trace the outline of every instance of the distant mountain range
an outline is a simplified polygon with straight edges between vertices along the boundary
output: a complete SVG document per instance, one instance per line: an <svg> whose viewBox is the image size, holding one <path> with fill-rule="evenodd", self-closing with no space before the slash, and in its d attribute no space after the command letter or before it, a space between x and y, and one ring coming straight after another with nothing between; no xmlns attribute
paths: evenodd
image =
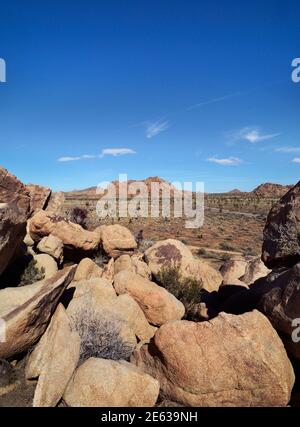
<svg viewBox="0 0 300 427"><path fill-rule="evenodd" d="M293 185L283 185L272 183L265 183L260 185L253 190L249 192L244 192L236 188L226 193L226 194L241 195L251 194L260 197L281 197L293 187ZM75 196L76 195L89 195L91 196L96 194L97 187L93 186L85 189L69 191L67 194ZM157 177L149 177L143 181L147 186L149 190L152 183L156 182L162 185L162 186L167 185L165 186L171 185L167 181L161 178L156 176ZM114 181L110 184L116 185L119 189L126 185L126 184L118 181ZM140 180L128 180L127 185L136 182L140 182ZM171 188L174 189L174 187Z"/></svg>

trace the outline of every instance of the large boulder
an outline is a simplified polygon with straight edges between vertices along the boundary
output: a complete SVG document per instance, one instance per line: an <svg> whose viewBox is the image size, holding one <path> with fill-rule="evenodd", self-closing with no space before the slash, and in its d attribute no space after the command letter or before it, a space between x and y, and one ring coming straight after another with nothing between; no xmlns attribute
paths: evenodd
<svg viewBox="0 0 300 427"><path fill-rule="evenodd" d="M300 182L298 182L291 190L280 199L271 210L268 216L264 231L264 236L262 252L262 259L266 266L271 269L282 267L290 267L300 261Z"/></svg>
<svg viewBox="0 0 300 427"><path fill-rule="evenodd" d="M245 273L246 272L247 262L244 258L240 257L232 257L224 263L220 269L220 273L222 274L223 278L222 284L225 285L242 285L242 283L240 279Z"/></svg>
<svg viewBox="0 0 300 427"><path fill-rule="evenodd" d="M159 392L159 382L149 375L141 371L133 365L124 361L115 361L96 358L90 358L77 369L64 394L64 399L68 406L75 407L151 407L155 405Z"/></svg>
<svg viewBox="0 0 300 427"><path fill-rule="evenodd" d="M41 239L37 246L38 251L42 253L47 254L51 256L59 262L61 262L63 257L63 245L62 240L55 236L51 234L48 236L46 236Z"/></svg>
<svg viewBox="0 0 300 427"><path fill-rule="evenodd" d="M300 342L293 342L292 338L295 327L293 323L295 319L300 319L300 262L292 268L277 274L279 273L270 274L265 280L264 289L270 289L269 291L264 293L258 305L258 309L266 315L275 329L279 332L281 337L289 350L295 357L300 359Z"/></svg>
<svg viewBox="0 0 300 427"><path fill-rule="evenodd" d="M118 295L127 293L133 297L142 309L147 319L151 324L159 326L171 320L176 320L180 319L184 316L185 310L183 304L170 293L167 290L153 282L134 273L124 270L115 275L114 280L114 286Z"/></svg>
<svg viewBox="0 0 300 427"><path fill-rule="evenodd" d="M35 391L33 403L34 407L55 407L62 397L67 385L73 374L79 361L80 349L80 338L77 332L73 330L69 319L63 306L60 304L57 308L45 333L31 354L27 363L25 373L27 379L33 379L38 378L38 382Z"/></svg>
<svg viewBox="0 0 300 427"><path fill-rule="evenodd" d="M26 186L30 194L30 208L31 212L33 212L39 209L44 209L46 206L51 194L51 189L49 188L38 185L33 184L29 184Z"/></svg>
<svg viewBox="0 0 300 427"><path fill-rule="evenodd" d="M180 241L173 239L168 239L166 240L157 242L145 252L145 259L153 275L157 279L159 279L159 275L162 269L167 269L171 267L178 267L182 277L187 278L191 277L197 279L207 291L214 291L218 289L222 281L222 275L207 263L202 260L195 259L189 248Z"/></svg>
<svg viewBox="0 0 300 427"><path fill-rule="evenodd" d="M110 282L103 278L93 278L95 279L84 280L77 282L73 282L70 286L75 285L76 289L73 298L67 308L67 312L76 328L76 320L82 316L90 318L94 322L102 322L103 320L115 324L125 342L129 343L134 348L136 344L136 337L140 340L149 340L154 334L155 330L148 322L142 310L135 300L129 295L125 294L117 296L116 292ZM99 328L102 328L100 323Z"/></svg>
<svg viewBox="0 0 300 427"><path fill-rule="evenodd" d="M133 362L160 382L162 393L166 398L186 406L286 406L289 402L294 382L294 373L282 342L266 317L256 311L239 316L235 316L223 313L208 322L197 323L186 321L180 321L170 322L162 326L156 333L152 341L134 352Z"/></svg>
<svg viewBox="0 0 300 427"><path fill-rule="evenodd" d="M37 288L37 292L19 306L8 313L6 309L4 315L0 314L6 325L6 342L0 342L0 358L11 358L29 349L41 336L45 331L49 322L62 294L72 280L74 275L76 266L72 266L59 271L56 275L45 281L42 286Z"/></svg>
<svg viewBox="0 0 300 427"><path fill-rule="evenodd" d="M132 253L137 247L136 241L133 235L130 230L125 227L118 224L103 226L99 227L95 230L101 238L103 248L107 255L111 257L116 258L126 252Z"/></svg>
<svg viewBox="0 0 300 427"><path fill-rule="evenodd" d="M151 278L151 271L147 264L142 260L140 256L136 255L130 256L128 254L124 254L117 258L114 264L114 274L118 274L119 272L124 270L141 275L143 277L149 279Z"/></svg>
<svg viewBox="0 0 300 427"><path fill-rule="evenodd" d="M63 192L52 192L49 200L45 209L49 214L52 214L60 216L64 216L65 214L65 207L64 209L65 202L65 196Z"/></svg>
<svg viewBox="0 0 300 427"><path fill-rule="evenodd" d="M5 169L0 167L0 276L12 260L16 251L21 245L26 233L26 225L27 219L30 213L30 196L28 191L25 186L14 176Z"/></svg>
<svg viewBox="0 0 300 427"><path fill-rule="evenodd" d="M46 254L35 254L34 253L33 258L36 262L35 267L39 270L44 272L44 279L47 279L53 276L57 273L58 269L58 267L56 261L50 255Z"/></svg>
<svg viewBox="0 0 300 427"><path fill-rule="evenodd" d="M42 238L51 234L61 240L66 247L88 252L91 251L96 250L100 242L100 238L98 233L85 230L80 225L72 223L58 216L53 215L41 210L36 213L30 220L29 228L31 237L38 243Z"/></svg>
<svg viewBox="0 0 300 427"><path fill-rule="evenodd" d="M261 259L261 257L256 257L247 262L246 270L244 275L240 277L240 280L244 283L248 285L252 284L253 283L257 280L268 275L271 271L271 270L267 268L264 264Z"/></svg>
<svg viewBox="0 0 300 427"><path fill-rule="evenodd" d="M103 271L101 267L100 267L94 262L89 258L84 258L79 263L74 277L74 281L88 280L89 279L94 278L98 278L102 277Z"/></svg>

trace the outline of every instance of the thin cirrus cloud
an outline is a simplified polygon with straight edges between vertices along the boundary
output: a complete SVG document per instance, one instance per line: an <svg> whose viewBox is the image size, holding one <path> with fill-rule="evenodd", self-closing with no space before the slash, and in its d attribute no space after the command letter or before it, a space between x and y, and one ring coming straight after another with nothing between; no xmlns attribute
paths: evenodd
<svg viewBox="0 0 300 427"><path fill-rule="evenodd" d="M99 157L102 158L105 156L112 156L114 157L119 156L132 154L136 154L137 153L133 150L128 148L111 148L109 149L103 149Z"/></svg>
<svg viewBox="0 0 300 427"><path fill-rule="evenodd" d="M89 159L102 158L106 156L113 156L113 157L131 154L135 154L137 153L133 150L128 148L106 148L108 149L103 149L100 155L94 155L86 154L79 156L66 156L60 157L56 160L59 162L68 162L84 160Z"/></svg>
<svg viewBox="0 0 300 427"><path fill-rule="evenodd" d="M296 157L291 161L294 163L300 163L300 157Z"/></svg>
<svg viewBox="0 0 300 427"><path fill-rule="evenodd" d="M296 153L300 152L300 147L295 147L287 146L285 147L280 147L275 149L276 152L289 153Z"/></svg>
<svg viewBox="0 0 300 427"><path fill-rule="evenodd" d="M215 157L209 157L207 160L207 161L221 165L226 166L236 166L242 163L242 161L241 159L237 157L220 158L213 156Z"/></svg>
<svg viewBox="0 0 300 427"><path fill-rule="evenodd" d="M260 128L254 127L245 127L238 131L233 134L233 139L236 140L242 140L247 141L253 144L258 143L264 141L270 140L280 135L280 133L271 133L267 134L261 132Z"/></svg>
<svg viewBox="0 0 300 427"><path fill-rule="evenodd" d="M155 122L146 124L146 136L149 140L150 139L158 135L162 132L167 130L170 126L170 125L169 121L162 121L160 120Z"/></svg>

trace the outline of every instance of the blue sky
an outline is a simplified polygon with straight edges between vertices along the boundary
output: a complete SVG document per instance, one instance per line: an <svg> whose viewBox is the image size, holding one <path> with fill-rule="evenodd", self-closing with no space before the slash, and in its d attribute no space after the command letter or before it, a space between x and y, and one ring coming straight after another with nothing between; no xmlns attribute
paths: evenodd
<svg viewBox="0 0 300 427"><path fill-rule="evenodd" d="M171 181L204 181L206 191L226 191L236 187L249 191L262 182L294 183L300 179L300 134L299 129L300 85L291 81L291 61L300 55L300 4L298 0L230 1L134 0L12 1L0 3L0 55L7 63L7 82L0 85L0 163L26 182L33 182L64 190L93 186L103 181L116 179L119 173L127 173L130 180L157 175Z"/></svg>

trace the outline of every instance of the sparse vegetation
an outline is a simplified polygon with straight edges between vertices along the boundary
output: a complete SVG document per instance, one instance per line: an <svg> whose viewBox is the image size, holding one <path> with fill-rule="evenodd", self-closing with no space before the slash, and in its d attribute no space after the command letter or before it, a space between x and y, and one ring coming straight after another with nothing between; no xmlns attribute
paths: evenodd
<svg viewBox="0 0 300 427"><path fill-rule="evenodd" d="M45 275L45 270L43 266L41 269L38 269L36 260L32 259L28 264L25 269L20 278L20 282L18 286L21 286L30 285L36 282L44 279Z"/></svg>
<svg viewBox="0 0 300 427"><path fill-rule="evenodd" d="M87 220L88 214L87 210L82 208L76 207L74 207L71 214L71 221L81 226L86 229L87 227Z"/></svg>
<svg viewBox="0 0 300 427"><path fill-rule="evenodd" d="M103 314L97 313L90 305L86 305L83 309L77 312L72 318L73 324L81 339L80 356L79 364L92 357L114 360L129 360L133 350L132 345L124 341L121 335L121 322L116 319Z"/></svg>
<svg viewBox="0 0 300 427"><path fill-rule="evenodd" d="M102 248L100 247L97 252L96 251L92 258L92 259L98 266L102 268L109 262L109 258Z"/></svg>
<svg viewBox="0 0 300 427"><path fill-rule="evenodd" d="M155 240L151 239L143 239L143 240L139 245L139 251L143 253L152 246L156 243Z"/></svg>
<svg viewBox="0 0 300 427"><path fill-rule="evenodd" d="M192 320L193 314L193 306L201 302L201 289L203 285L202 282L192 277L187 278L183 277L177 264L172 266L164 267L158 275L157 279L161 286L162 286L182 302L185 307L186 311L185 318Z"/></svg>

